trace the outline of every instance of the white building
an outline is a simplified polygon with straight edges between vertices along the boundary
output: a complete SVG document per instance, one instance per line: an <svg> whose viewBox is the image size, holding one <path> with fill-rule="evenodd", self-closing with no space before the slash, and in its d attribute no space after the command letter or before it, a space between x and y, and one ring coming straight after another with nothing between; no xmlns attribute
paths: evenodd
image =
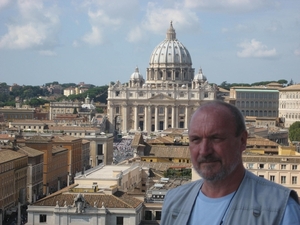
<svg viewBox="0 0 300 225"><path fill-rule="evenodd" d="M27 225L36 225L40 224L57 225L66 225L64 224L77 225L79 224L84 225L98 224L109 225L139 225L142 218L143 201L134 198L123 192L117 192L111 195L103 193L86 193L64 192L57 192L31 205L29 205L27 210L28 214L28 220Z"/></svg>
<svg viewBox="0 0 300 225"><path fill-rule="evenodd" d="M148 133L163 130L169 128L187 128L189 119L191 115L202 102L216 99L216 95L217 87L214 85L210 85L200 69L198 74L194 75L194 68L192 68L192 60L188 50L183 44L176 39L176 34L171 22L170 27L167 32L166 37L153 51L150 57L149 67L147 69L146 79L140 74L137 67L131 76L128 84L121 84L118 80L114 85L110 85L108 89L108 117L111 124L110 132L114 131L125 134L131 131L134 132L140 130Z"/></svg>
<svg viewBox="0 0 300 225"><path fill-rule="evenodd" d="M281 89L280 91L279 98L279 116L283 121L286 128L290 127L294 122L299 121L300 121L300 84L295 84L297 85L292 85Z"/></svg>

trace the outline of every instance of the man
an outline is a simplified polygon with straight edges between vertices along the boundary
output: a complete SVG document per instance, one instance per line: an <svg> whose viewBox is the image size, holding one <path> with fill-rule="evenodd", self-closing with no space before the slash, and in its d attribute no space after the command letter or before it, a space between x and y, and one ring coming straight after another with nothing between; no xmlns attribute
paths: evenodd
<svg viewBox="0 0 300 225"><path fill-rule="evenodd" d="M219 101L212 101L199 107L193 115L189 125L189 146L192 164L195 169L202 179L170 190L165 197L162 213L161 225L196 225L200 224L215 225L223 224L234 225L272 225L283 225L300 224L300 208L296 192L262 178L256 176L244 168L242 160L242 152L246 149L247 133L243 116L237 108L232 105Z"/></svg>

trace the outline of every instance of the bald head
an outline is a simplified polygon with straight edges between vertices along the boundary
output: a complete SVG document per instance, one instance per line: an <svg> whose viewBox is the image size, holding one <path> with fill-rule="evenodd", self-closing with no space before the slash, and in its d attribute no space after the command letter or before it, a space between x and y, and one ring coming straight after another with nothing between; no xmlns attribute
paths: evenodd
<svg viewBox="0 0 300 225"><path fill-rule="evenodd" d="M217 112L218 115L222 115L228 117L227 119L229 120L233 120L236 126L236 136L240 135L242 132L246 131L246 129L243 115L242 114L239 110L239 109L232 105L228 103L220 101L211 101L201 105L194 113L191 118L189 126L189 128L192 122L193 124L193 118L200 113L201 113L205 111L206 113L213 112Z"/></svg>

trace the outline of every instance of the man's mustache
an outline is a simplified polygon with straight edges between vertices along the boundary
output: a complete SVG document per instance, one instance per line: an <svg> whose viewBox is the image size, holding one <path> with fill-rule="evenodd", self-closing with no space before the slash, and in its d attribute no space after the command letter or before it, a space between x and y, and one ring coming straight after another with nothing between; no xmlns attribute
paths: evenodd
<svg viewBox="0 0 300 225"><path fill-rule="evenodd" d="M221 161L221 159L212 155L209 155L205 157L199 157L197 160L198 163L209 163L214 162Z"/></svg>

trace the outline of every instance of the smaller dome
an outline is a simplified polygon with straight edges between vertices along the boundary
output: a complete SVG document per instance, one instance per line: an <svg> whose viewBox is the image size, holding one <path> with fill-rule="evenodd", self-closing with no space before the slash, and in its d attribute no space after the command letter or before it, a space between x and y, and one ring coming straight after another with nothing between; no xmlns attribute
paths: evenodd
<svg viewBox="0 0 300 225"><path fill-rule="evenodd" d="M205 82L207 80L206 76L204 76L201 68L200 67L198 74L195 75L193 80L196 81Z"/></svg>
<svg viewBox="0 0 300 225"><path fill-rule="evenodd" d="M134 73L133 72L130 78L131 80L142 79L143 79L143 77L139 72L139 70L137 66Z"/></svg>

